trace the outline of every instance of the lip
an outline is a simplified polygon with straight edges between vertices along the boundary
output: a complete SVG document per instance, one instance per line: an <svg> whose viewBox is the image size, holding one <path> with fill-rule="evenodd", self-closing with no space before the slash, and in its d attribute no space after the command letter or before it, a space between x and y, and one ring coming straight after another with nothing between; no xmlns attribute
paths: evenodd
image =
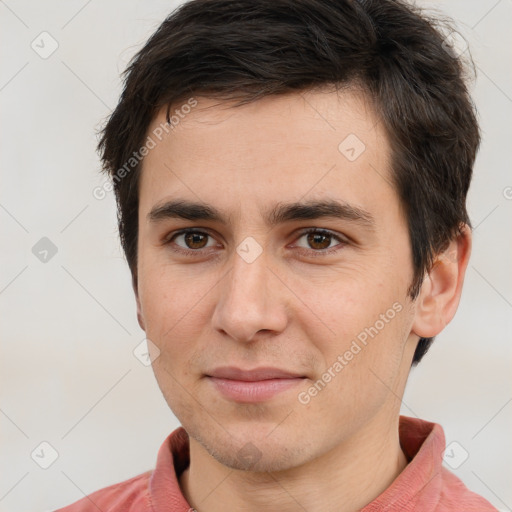
<svg viewBox="0 0 512 512"><path fill-rule="evenodd" d="M248 370L244 370L234 367L222 367L214 370L207 374L208 379L223 396L233 401L249 403L254 402L262 402L268 400L278 394L294 387L303 382L306 377L302 375L281 369L268 367L262 367Z"/></svg>
<svg viewBox="0 0 512 512"><path fill-rule="evenodd" d="M251 382L272 379L281 379L300 378L305 376L303 375L272 367L261 367L253 369L243 370L236 367L228 366L230 367L220 367L213 370L206 375L217 378L234 380Z"/></svg>

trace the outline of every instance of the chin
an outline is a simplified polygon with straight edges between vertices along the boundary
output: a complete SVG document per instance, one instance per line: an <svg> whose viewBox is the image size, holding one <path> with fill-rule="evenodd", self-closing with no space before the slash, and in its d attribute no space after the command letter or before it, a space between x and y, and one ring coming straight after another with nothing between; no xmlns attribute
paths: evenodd
<svg viewBox="0 0 512 512"><path fill-rule="evenodd" d="M236 440L224 431L214 436L193 436L203 447L206 451L220 463L225 466L235 470L248 471L256 473L260 473L284 471L302 464L309 459L307 451L308 447L288 434L284 440L282 436L271 439L267 430L262 436L246 431L242 434L240 430ZM284 443L285 439L289 442Z"/></svg>

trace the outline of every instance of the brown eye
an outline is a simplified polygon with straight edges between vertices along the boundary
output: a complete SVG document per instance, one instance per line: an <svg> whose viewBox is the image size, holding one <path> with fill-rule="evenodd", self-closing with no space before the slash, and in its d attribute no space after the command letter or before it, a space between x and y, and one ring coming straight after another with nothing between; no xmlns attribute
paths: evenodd
<svg viewBox="0 0 512 512"><path fill-rule="evenodd" d="M184 234L184 240L187 247L191 249L200 249L206 246L208 235L198 232L192 232Z"/></svg>
<svg viewBox="0 0 512 512"><path fill-rule="evenodd" d="M340 250L349 243L344 237L323 229L313 228L305 231L300 235L296 246L302 254L312 256L325 256Z"/></svg>
<svg viewBox="0 0 512 512"><path fill-rule="evenodd" d="M187 231L182 231L175 234L165 243L171 245L175 245L175 250L183 252L184 251L190 253L196 252L200 253L202 249L208 249L215 245L215 242L211 235L205 232L194 230L185 230Z"/></svg>
<svg viewBox="0 0 512 512"><path fill-rule="evenodd" d="M328 234L311 232L307 234L307 240L309 245L314 249L319 250L323 250L328 248L332 239L332 235Z"/></svg>

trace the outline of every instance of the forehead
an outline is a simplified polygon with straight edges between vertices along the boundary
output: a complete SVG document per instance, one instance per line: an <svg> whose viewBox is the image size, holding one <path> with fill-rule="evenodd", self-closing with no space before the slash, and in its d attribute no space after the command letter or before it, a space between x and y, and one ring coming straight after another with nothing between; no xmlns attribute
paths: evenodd
<svg viewBox="0 0 512 512"><path fill-rule="evenodd" d="M147 134L156 143L143 160L140 190L140 209L148 211L161 201L176 197L218 205L220 210L240 215L242 210L251 211L251 215L270 210L277 202L336 198L357 208L384 201L398 203L391 181L389 168L390 150L386 136L377 117L363 93L347 89L340 91L313 91L266 97L242 106L212 98L194 97L173 105L170 110L171 124L166 124L166 108L162 109L152 121Z"/></svg>

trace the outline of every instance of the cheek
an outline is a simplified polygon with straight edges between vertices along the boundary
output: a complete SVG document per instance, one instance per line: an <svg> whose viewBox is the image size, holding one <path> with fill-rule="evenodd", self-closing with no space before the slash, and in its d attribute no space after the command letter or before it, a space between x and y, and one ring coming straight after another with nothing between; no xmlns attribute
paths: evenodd
<svg viewBox="0 0 512 512"><path fill-rule="evenodd" d="M375 320L363 327L351 329L360 335L341 337L328 346L324 344L321 348L322 356L325 365L305 393L311 398L310 407L316 411L314 415L328 418L331 425L344 425L347 429L349 424L356 428L370 420L386 403L390 405L394 403L396 395L400 396L400 388L401 376L405 368L402 362L403 344L403 320L398 315L380 330L381 324L376 324ZM302 399L309 397L302 395Z"/></svg>
<svg viewBox="0 0 512 512"><path fill-rule="evenodd" d="M301 286L297 288L296 295L306 298L305 305L310 309L309 320L314 319L315 329L322 325L323 334L328 334L328 338L322 337L327 341L326 346L332 346L334 340L342 340L346 342L355 338L360 334L364 341L365 329L370 328L378 321L377 327L379 331L388 330L388 326L398 314L396 310L401 308L404 293L391 277L387 283L383 278L385 273L378 269L365 268L355 272L336 272L320 280L309 277L307 281L303 281ZM309 330L311 323L304 321L303 326L305 330ZM380 315L385 315L382 321ZM316 339L312 332L312 339Z"/></svg>
<svg viewBox="0 0 512 512"><path fill-rule="evenodd" d="M321 357L323 367L320 371L330 370L337 375L345 375L342 386L358 387L360 391L372 389L372 382L379 386L383 386L375 382L377 378L372 371L386 382L390 381L399 370L406 339L406 325L408 321L405 304L405 293L390 279L384 281L381 273L380 280L375 277L379 274L369 273L370 278L366 279L339 280L326 288L311 287L306 294L312 311L319 312L316 318L310 314L308 318L314 322L303 321L301 325L308 338L316 347Z"/></svg>
<svg viewBox="0 0 512 512"><path fill-rule="evenodd" d="M169 264L163 261L163 257L156 254L146 258L139 266L139 294L144 314L148 321L157 322L161 325L167 327L177 322L180 318L184 318L195 310L200 308L202 299L205 298L214 283L213 277L208 272L194 273L175 265Z"/></svg>
<svg viewBox="0 0 512 512"><path fill-rule="evenodd" d="M196 284L192 286L177 272L165 269L161 270L161 266L154 265L153 268L142 268L139 277L139 296L146 329L146 336L159 347L164 361L167 357L172 361L183 360L192 345L191 341L199 336L201 325L197 315L201 315L206 303L204 299L209 287L200 279L193 279Z"/></svg>

